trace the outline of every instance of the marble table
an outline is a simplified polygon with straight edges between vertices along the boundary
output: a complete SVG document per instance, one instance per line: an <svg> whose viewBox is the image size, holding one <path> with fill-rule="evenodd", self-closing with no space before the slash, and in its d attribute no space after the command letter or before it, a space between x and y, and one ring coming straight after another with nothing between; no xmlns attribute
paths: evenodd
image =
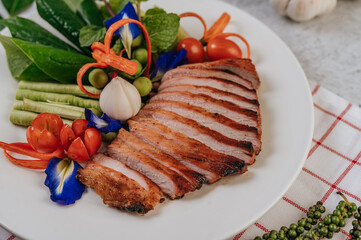
<svg viewBox="0 0 361 240"><path fill-rule="evenodd" d="M314 81L354 104L361 107L361 0L339 0L336 9L329 15L317 18L305 23L297 23L285 17L281 16L272 9L268 0L221 0L249 13L264 23L278 35L290 48L298 59L304 70L309 80Z"/></svg>

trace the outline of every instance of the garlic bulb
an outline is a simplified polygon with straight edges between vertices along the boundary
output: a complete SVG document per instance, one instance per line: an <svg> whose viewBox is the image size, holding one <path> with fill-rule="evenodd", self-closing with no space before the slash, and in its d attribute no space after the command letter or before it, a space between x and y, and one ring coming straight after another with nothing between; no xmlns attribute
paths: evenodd
<svg viewBox="0 0 361 240"><path fill-rule="evenodd" d="M286 15L293 20L300 22L307 21L315 17L327 14L331 12L336 6L338 0L270 0L270 4L276 11L282 15Z"/></svg>
<svg viewBox="0 0 361 240"><path fill-rule="evenodd" d="M115 120L119 120L124 121L136 115L141 107L141 97L138 91L132 84L125 80L119 77L114 77L105 87L101 93L99 101L101 109L105 113L111 118Z"/></svg>

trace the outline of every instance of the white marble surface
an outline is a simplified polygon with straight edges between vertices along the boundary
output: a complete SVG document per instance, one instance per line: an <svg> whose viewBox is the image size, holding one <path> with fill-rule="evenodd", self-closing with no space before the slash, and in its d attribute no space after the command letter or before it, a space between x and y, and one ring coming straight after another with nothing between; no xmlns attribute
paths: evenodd
<svg viewBox="0 0 361 240"><path fill-rule="evenodd" d="M268 0L222 0L249 13L264 23L278 35L290 48L297 57L305 72L309 80L315 81L323 86L356 105L361 106L361 0L339 0L336 9L329 15L317 18L305 23L297 23L276 13L271 7Z"/></svg>

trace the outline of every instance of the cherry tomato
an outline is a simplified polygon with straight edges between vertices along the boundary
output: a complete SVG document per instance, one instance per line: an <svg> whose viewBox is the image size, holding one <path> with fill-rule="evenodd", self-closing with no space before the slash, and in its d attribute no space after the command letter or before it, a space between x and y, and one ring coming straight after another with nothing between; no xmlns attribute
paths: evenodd
<svg viewBox="0 0 361 240"><path fill-rule="evenodd" d="M97 129L91 128L87 128L88 121L81 119L76 119L72 125L72 129L67 123L63 126L60 132L60 139L62 147L67 151L68 157L76 161L87 161L97 152L100 147L102 142L101 135Z"/></svg>
<svg viewBox="0 0 361 240"><path fill-rule="evenodd" d="M204 60L205 55L204 48L202 44L199 40L196 39L191 37L187 37L187 38L182 39L179 43L177 47L177 51L179 51L181 49L185 49L187 52L187 59L189 63L194 63L203 62Z"/></svg>
<svg viewBox="0 0 361 240"><path fill-rule="evenodd" d="M90 156L92 156L97 152L101 145L102 141L101 135L98 130L97 130L93 128L89 128L85 130L84 137L84 143L88 152Z"/></svg>
<svg viewBox="0 0 361 240"><path fill-rule="evenodd" d="M84 119L77 119L73 121L72 128L74 132L76 137L81 136L83 136L85 131L87 128L88 121Z"/></svg>
<svg viewBox="0 0 361 240"><path fill-rule="evenodd" d="M35 151L42 153L49 153L54 151L58 148L59 144L59 140L49 131L45 129L40 129L33 126L29 126L26 132L26 137L29 144Z"/></svg>
<svg viewBox="0 0 361 240"><path fill-rule="evenodd" d="M222 37L215 37L211 39L210 39L207 44L206 51L207 55L210 60L217 60L227 58L241 58L242 56L242 51L236 43L232 41Z"/></svg>
<svg viewBox="0 0 361 240"><path fill-rule="evenodd" d="M58 115L49 113L41 113L33 120L31 125L36 128L41 130L44 129L48 130L49 131L58 139L59 139L60 133L60 131L63 125L63 121L62 120Z"/></svg>
<svg viewBox="0 0 361 240"><path fill-rule="evenodd" d="M88 161L90 158L86 147L84 143L80 137L77 137L71 144L68 150L68 156L72 159L76 161L80 161L80 162L84 161Z"/></svg>
<svg viewBox="0 0 361 240"><path fill-rule="evenodd" d="M74 132L71 127L67 124L64 124L60 132L60 142L63 148L67 151L70 145L75 139L76 137Z"/></svg>

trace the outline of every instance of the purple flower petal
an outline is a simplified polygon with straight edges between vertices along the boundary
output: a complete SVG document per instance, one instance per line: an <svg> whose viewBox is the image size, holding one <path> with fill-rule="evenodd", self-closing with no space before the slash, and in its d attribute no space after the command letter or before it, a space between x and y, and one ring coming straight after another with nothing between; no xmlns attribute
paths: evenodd
<svg viewBox="0 0 361 240"><path fill-rule="evenodd" d="M182 49L178 51L170 51L159 56L158 60L156 62L156 67L151 77L153 81L157 81L161 79L166 72L178 66L183 65L188 63L186 57L187 51L184 49Z"/></svg>
<svg viewBox="0 0 361 240"><path fill-rule="evenodd" d="M54 156L50 161L45 172L47 176L44 184L49 187L51 195L50 197L52 201L56 202L62 205L67 205L75 203L76 200L80 199L86 187L76 178L77 170L82 167L76 162L68 158L61 159Z"/></svg>
<svg viewBox="0 0 361 240"><path fill-rule="evenodd" d="M116 132L125 127L125 124L118 120L113 120L108 117L105 113L100 117L96 116L92 111L86 108L85 111L85 117L88 122L88 123L87 127L91 127L96 129L103 133Z"/></svg>

